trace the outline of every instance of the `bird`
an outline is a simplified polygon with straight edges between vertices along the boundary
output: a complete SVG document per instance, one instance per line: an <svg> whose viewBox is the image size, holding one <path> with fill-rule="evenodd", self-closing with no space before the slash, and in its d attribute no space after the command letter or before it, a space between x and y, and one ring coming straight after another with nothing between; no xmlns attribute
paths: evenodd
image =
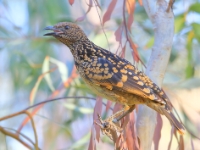
<svg viewBox="0 0 200 150"><path fill-rule="evenodd" d="M137 67L133 65L128 61L111 52L96 45L91 41L89 40L87 36L84 32L77 24L70 22L60 22L53 26L48 26L43 30L51 30L51 32L44 34L44 36L52 36L67 46L70 50L74 58L76 68L84 82L85 82L94 93L109 100L122 104L127 112L131 112L135 107L135 105L141 104L146 105L156 111L160 114L166 116L170 122L170 123L174 125L178 132L182 135L185 133L185 129L183 125L174 115L172 111L173 107L168 97L163 90L156 85L144 72L140 71Z"/></svg>

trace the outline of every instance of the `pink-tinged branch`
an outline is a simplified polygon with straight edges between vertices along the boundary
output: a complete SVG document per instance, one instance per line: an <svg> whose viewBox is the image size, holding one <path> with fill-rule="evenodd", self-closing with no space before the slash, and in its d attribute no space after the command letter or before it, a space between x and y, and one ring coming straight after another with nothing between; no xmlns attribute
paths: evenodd
<svg viewBox="0 0 200 150"><path fill-rule="evenodd" d="M165 72L168 62L171 50L173 40L174 28L174 16L171 8L167 11L169 3L164 0L143 0L143 4L147 14L152 22L154 27L155 39L154 45L153 46L151 55L147 65L146 73L160 88L161 86ZM140 139L141 144L140 142L141 149L143 149L147 150L151 149L152 141L156 124L157 123L156 119L156 115L157 116L155 111L145 106L139 106L139 108L137 120L137 129L138 135Z"/></svg>

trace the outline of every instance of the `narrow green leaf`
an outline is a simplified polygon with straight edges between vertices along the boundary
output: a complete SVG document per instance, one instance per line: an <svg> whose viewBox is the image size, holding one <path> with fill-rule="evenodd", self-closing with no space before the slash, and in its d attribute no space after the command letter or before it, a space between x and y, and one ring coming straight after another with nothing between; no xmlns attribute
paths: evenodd
<svg viewBox="0 0 200 150"><path fill-rule="evenodd" d="M66 108L74 111L77 111L83 114L92 114L93 113L93 109L92 108L78 107L77 105L70 103L68 103L64 105Z"/></svg>
<svg viewBox="0 0 200 150"><path fill-rule="evenodd" d="M197 2L197 3L192 4L189 9L189 11L191 11L195 12L200 13L200 3Z"/></svg>
<svg viewBox="0 0 200 150"><path fill-rule="evenodd" d="M148 42L146 45L146 47L150 48L151 47L153 46L154 42L154 37L152 37Z"/></svg>
<svg viewBox="0 0 200 150"><path fill-rule="evenodd" d="M50 70L49 63L50 59L47 55L46 58L44 60L42 67L42 73L48 72ZM44 76L44 77L47 82L47 83L49 87L52 91L55 91L55 88L54 87L49 73Z"/></svg>
<svg viewBox="0 0 200 150"><path fill-rule="evenodd" d="M187 60L186 73L186 77L187 79L193 77L194 75L194 66L192 56L192 41L194 37L194 31L190 31L188 34L187 41L187 46L186 44L188 54L187 55Z"/></svg>
<svg viewBox="0 0 200 150"><path fill-rule="evenodd" d="M63 62L57 60L51 57L50 57L49 61L52 63L56 64L58 67L58 69L61 75L62 82L65 83L67 81L68 77L68 70L66 66Z"/></svg>
<svg viewBox="0 0 200 150"><path fill-rule="evenodd" d="M192 25L194 33L194 37L200 42L200 24L196 23L193 23Z"/></svg>
<svg viewBox="0 0 200 150"><path fill-rule="evenodd" d="M185 24L185 19L184 15L179 15L181 16L176 17L175 22L175 33L176 33L180 32L183 28Z"/></svg>

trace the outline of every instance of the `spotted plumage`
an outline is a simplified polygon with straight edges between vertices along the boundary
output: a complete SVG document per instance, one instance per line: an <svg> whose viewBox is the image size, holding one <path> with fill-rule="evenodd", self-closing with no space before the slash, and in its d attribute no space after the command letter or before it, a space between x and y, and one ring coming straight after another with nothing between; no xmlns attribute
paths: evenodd
<svg viewBox="0 0 200 150"><path fill-rule="evenodd" d="M145 104L158 112L165 115L170 121L178 130L182 135L184 131L184 128L180 122L176 119L172 113L172 106L166 94L154 83L150 79L150 78L140 71L128 61L98 46L91 42L80 28L75 24L67 22L57 23L55 26L51 26L44 28L47 30L53 30L53 32L45 34L47 36L53 36L63 43L68 46L74 58L76 67L82 78L85 82L95 93L112 101L118 102L130 108L137 104Z"/></svg>

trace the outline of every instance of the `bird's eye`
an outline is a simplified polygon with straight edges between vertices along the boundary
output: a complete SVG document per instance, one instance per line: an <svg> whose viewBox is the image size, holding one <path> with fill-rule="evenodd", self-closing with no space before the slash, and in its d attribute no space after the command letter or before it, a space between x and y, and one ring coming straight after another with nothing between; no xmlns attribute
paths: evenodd
<svg viewBox="0 0 200 150"><path fill-rule="evenodd" d="M70 28L67 24L65 27L65 29L69 29Z"/></svg>

